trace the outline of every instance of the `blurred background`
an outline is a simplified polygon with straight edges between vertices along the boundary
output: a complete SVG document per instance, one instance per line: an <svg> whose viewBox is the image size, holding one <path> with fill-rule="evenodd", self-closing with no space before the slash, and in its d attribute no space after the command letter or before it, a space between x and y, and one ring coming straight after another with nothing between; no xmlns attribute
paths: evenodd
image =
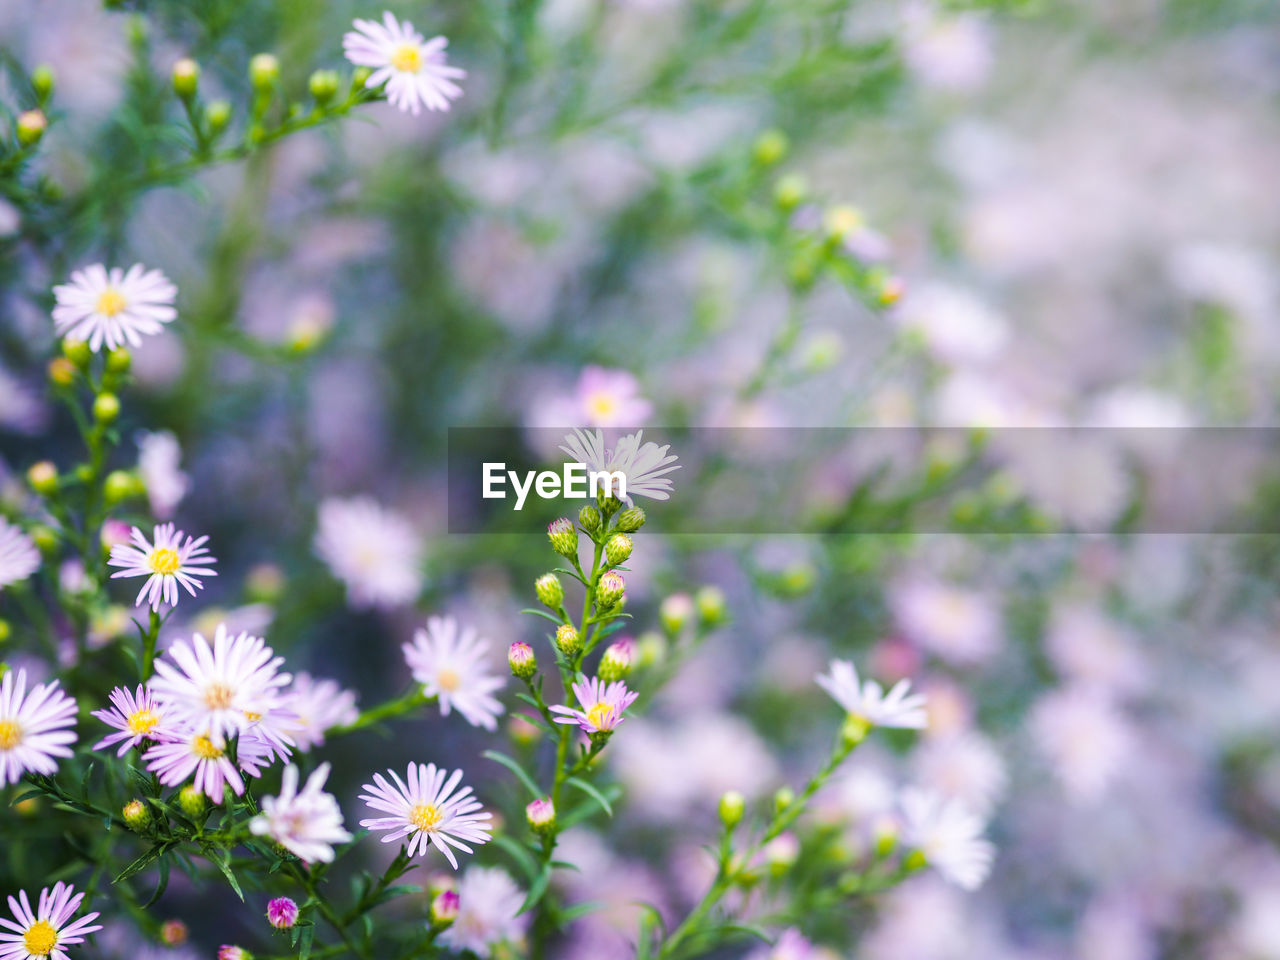
<svg viewBox="0 0 1280 960"><path fill-rule="evenodd" d="M727 788L765 799L820 764L839 717L812 680L835 654L886 680L909 675L931 695L928 733L863 749L821 800L800 859L863 848L903 784L924 783L979 808L1000 851L988 885L969 895L926 875L842 915L797 924L832 956L903 960L1280 959L1280 663L1276 537L1126 532L1144 497L1143 452L1064 432L1055 470L1000 457L1001 433L1022 428L1274 426L1280 355L1280 8L1264 0L1091 0L993 5L797 0L451 0L389 4L427 36L443 33L468 77L452 113L409 118L383 104L172 184L137 177L186 150L167 70L187 54L202 63L201 95L246 101L248 57L273 50L296 97L316 67L342 67L341 33L381 8L300 0L99 3L9 0L0 6L3 109L24 108L25 76L41 62L56 70L55 115L36 167L54 191L48 204L0 199L0 451L7 509L23 508L22 472L35 459L76 457L74 425L45 396L52 286L88 262L147 263L177 283L180 321L133 353L136 385L125 394L120 467L136 465L148 431L170 431L180 452L151 469L189 481L168 509L183 529L210 535L220 575L166 627L169 638L224 617L264 633L294 668L337 679L370 706L409 686L400 647L429 614L452 613L490 638L496 668L509 641L547 642L529 607L534 577L554 565L540 526L503 521L500 533L449 533L448 428L501 427L528 447L549 427L659 428L960 427L884 476L874 458L804 463L804 490L721 494L746 519L821 491L820 522L787 535L703 534L690 504L706 463L676 473L673 501L651 504L627 581L637 632L653 629L663 600L706 584L724 592L727 623L615 739L608 774L626 788L616 819L568 834L565 857L583 867L556 880L567 901L607 898L609 907L576 921L551 957L629 957L642 899L679 918L711 877L716 797ZM372 496L422 553L417 600L362 605L314 548L321 503ZM501 769L478 756L492 738L435 712L384 737L368 732L324 747L349 824L367 772L417 759L463 766L482 797L518 817L518 796ZM224 892L175 882L152 914L185 921L191 939L176 948L102 936L106 956L206 956L232 937L253 949L261 925ZM1249 504L1260 530L1275 529L1280 490L1260 471ZM9 861L4 889L45 879L37 866ZM997 469L968 474L974 444L995 449ZM132 634L127 617L103 615L102 641ZM11 648L5 658L44 675L56 666Z"/></svg>

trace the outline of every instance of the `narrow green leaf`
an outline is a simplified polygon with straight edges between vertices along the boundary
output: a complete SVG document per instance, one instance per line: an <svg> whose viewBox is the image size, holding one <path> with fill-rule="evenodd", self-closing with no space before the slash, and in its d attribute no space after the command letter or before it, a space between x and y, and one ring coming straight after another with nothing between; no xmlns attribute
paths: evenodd
<svg viewBox="0 0 1280 960"><path fill-rule="evenodd" d="M534 780L517 761L499 751L491 750L485 750L482 755L487 758L499 763L511 770L528 790L535 799L543 796L542 792Z"/></svg>
<svg viewBox="0 0 1280 960"><path fill-rule="evenodd" d="M539 903L546 891L551 878L552 870L550 864L546 864L531 885L525 900L517 914L522 914L531 909Z"/></svg>
<svg viewBox="0 0 1280 960"><path fill-rule="evenodd" d="M537 875L539 867L532 853L522 844L511 836L504 834L496 834L492 836L491 841L509 854L524 874L528 881L532 881Z"/></svg>
<svg viewBox="0 0 1280 960"><path fill-rule="evenodd" d="M520 613L533 615L545 618L558 626L563 622L559 617L553 615L547 611L534 608L525 608L520 611Z"/></svg>
<svg viewBox="0 0 1280 960"><path fill-rule="evenodd" d="M595 787L588 782L576 776L566 779L566 783L585 793L597 802L609 817L613 817L613 809L608 799Z"/></svg>
<svg viewBox="0 0 1280 960"><path fill-rule="evenodd" d="M137 858L131 863L114 879L112 883L118 883L138 873L155 861L163 854L166 848L166 842L160 842Z"/></svg>

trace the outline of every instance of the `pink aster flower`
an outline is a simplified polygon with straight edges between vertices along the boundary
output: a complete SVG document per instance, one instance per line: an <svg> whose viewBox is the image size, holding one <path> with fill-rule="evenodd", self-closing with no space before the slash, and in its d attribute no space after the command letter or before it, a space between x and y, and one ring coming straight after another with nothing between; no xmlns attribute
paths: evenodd
<svg viewBox="0 0 1280 960"><path fill-rule="evenodd" d="M154 543L148 541L140 529L134 527L131 532L132 543L112 546L108 565L123 568L113 578L144 576L148 578L134 603L141 607L145 596L152 610L158 610L163 602L175 606L179 598L178 585L183 586L193 598L197 589L202 589L201 577L216 576L216 572L208 567L217 560L205 550L206 536L183 539L185 534L170 523L154 527Z"/></svg>
<svg viewBox="0 0 1280 960"><path fill-rule="evenodd" d="M504 686L505 681L491 671L488 662L490 646L472 627L461 627L453 617L430 617L426 630L417 630L412 643L403 645L404 656L415 680L423 685L424 695L438 698L442 715L448 716L454 707L471 724L491 731L497 729L497 716L503 712L503 705L492 695Z"/></svg>
<svg viewBox="0 0 1280 960"><path fill-rule="evenodd" d="M123 756L131 748L139 745L148 740L160 740L163 732L164 710L150 691L139 684L134 693L123 687L116 687L110 695L111 708L92 712L94 716L117 731L94 745L93 750L100 750L120 742L117 756Z"/></svg>
<svg viewBox="0 0 1280 960"><path fill-rule="evenodd" d="M74 726L77 709L76 701L59 689L58 681L33 686L27 693L25 670L6 672L0 682L0 788L18 781L27 771L51 776L57 769L56 757L70 757L72 752L69 745L77 739L70 727Z"/></svg>
<svg viewBox="0 0 1280 960"><path fill-rule="evenodd" d="M638 692L629 691L624 681L616 681L606 685L598 678L587 679L582 676L571 688L582 708L576 709L561 705L552 706L550 711L564 715L555 719L557 723L577 724L588 735L609 733L624 719L623 712L638 698Z"/></svg>
<svg viewBox="0 0 1280 960"><path fill-rule="evenodd" d="M343 35L344 54L351 63L374 69L365 85L371 90L384 85L388 101L402 111L417 115L423 106L432 111L448 111L451 101L462 95L462 89L453 81L466 77L465 70L446 64L447 39L440 35L426 41L408 21L400 22L389 12L385 12L382 23L359 19L354 20L355 30Z"/></svg>
<svg viewBox="0 0 1280 960"><path fill-rule="evenodd" d="M298 750L305 753L314 747L324 745L325 733L333 728L353 723L359 716L354 692L342 689L337 682L329 679L315 679L306 671L295 674L287 696L288 707L296 721L291 731Z"/></svg>
<svg viewBox="0 0 1280 960"><path fill-rule="evenodd" d="M243 795L245 788L242 772L257 778L270 755L270 749L264 742L250 735L239 736L236 745L236 757L239 767L231 760L226 739L203 732L188 730L169 735L165 741L150 748L143 756L147 766L165 786L178 787L189 780L215 804L223 800L226 785L237 795Z"/></svg>
<svg viewBox="0 0 1280 960"><path fill-rule="evenodd" d="M360 825L375 831L387 831L381 842L390 843L409 836L408 856L425 854L430 845L434 845L457 870L458 864L450 846L472 854L470 843L483 844L489 841L491 813L481 812L481 804L475 799L469 786L458 789L462 774L461 769L450 774L432 764L410 763L407 771L408 785L393 771L388 770L394 786L380 774L374 774L373 784L365 784L360 798L373 810L390 814L390 816L361 820Z"/></svg>
<svg viewBox="0 0 1280 960"><path fill-rule="evenodd" d="M295 901L287 897L274 898L268 903L267 916L270 924L277 929L289 929L296 924L299 914L299 908Z"/></svg>
<svg viewBox="0 0 1280 960"><path fill-rule="evenodd" d="M41 890L37 908L33 911L25 889L16 897L8 896L8 904L15 921L0 919L0 960L25 960L48 957L54 960L69 960L64 947L84 942L85 936L103 927L92 923L100 915L94 912L69 922L82 903L85 894L75 894L73 886L60 881L51 888Z"/></svg>

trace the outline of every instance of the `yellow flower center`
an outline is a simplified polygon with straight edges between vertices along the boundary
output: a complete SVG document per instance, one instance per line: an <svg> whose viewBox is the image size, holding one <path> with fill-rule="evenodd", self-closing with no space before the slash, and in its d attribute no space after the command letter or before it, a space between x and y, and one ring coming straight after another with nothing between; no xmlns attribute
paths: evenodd
<svg viewBox="0 0 1280 960"><path fill-rule="evenodd" d="M253 711L244 711L244 715L247 720L252 723L256 723L260 721L263 715L261 713Z"/></svg>
<svg viewBox="0 0 1280 960"><path fill-rule="evenodd" d="M49 922L44 920L39 920L28 929L24 935L24 946L29 954L39 956L46 956L56 947L58 938L57 932Z"/></svg>
<svg viewBox="0 0 1280 960"><path fill-rule="evenodd" d="M152 710L144 708L135 712L129 716L127 723L130 732L136 735L146 734L152 731L161 721L161 716Z"/></svg>
<svg viewBox="0 0 1280 960"><path fill-rule="evenodd" d="M442 668L437 673L436 681L439 687L446 691L452 692L457 690L461 684L461 678L455 670L448 668Z"/></svg>
<svg viewBox="0 0 1280 960"><path fill-rule="evenodd" d="M108 318L116 316L125 309L127 303L123 295L115 287L108 287L99 295L96 305L96 312Z"/></svg>
<svg viewBox="0 0 1280 960"><path fill-rule="evenodd" d="M197 757L207 760L217 759L223 756L223 749L214 744L212 740L206 735L200 735L195 738L192 747L192 751Z"/></svg>
<svg viewBox="0 0 1280 960"><path fill-rule="evenodd" d="M439 825L442 819L442 812L433 804L416 804L410 811L408 820L420 830L429 832L435 830Z"/></svg>
<svg viewBox="0 0 1280 960"><path fill-rule="evenodd" d="M227 709L232 705L233 694L232 690L224 684L214 683L204 689L204 701L209 710L222 710Z"/></svg>
<svg viewBox="0 0 1280 960"><path fill-rule="evenodd" d="M178 554L175 550L168 548L157 548L152 551L148 559L149 566L156 574L173 575L180 567L180 559Z"/></svg>
<svg viewBox="0 0 1280 960"><path fill-rule="evenodd" d="M616 412L618 405L616 397L608 392L599 392L591 394L586 403L589 412L596 418L607 418Z"/></svg>
<svg viewBox="0 0 1280 960"><path fill-rule="evenodd" d="M598 702L587 711L587 718L590 723L598 729L604 729L611 721L613 717L613 709L609 704L602 702Z"/></svg>
<svg viewBox="0 0 1280 960"><path fill-rule="evenodd" d="M413 44L401 44L392 51L390 59L391 65L398 71L417 74L422 67L422 58L420 48Z"/></svg>
<svg viewBox="0 0 1280 960"><path fill-rule="evenodd" d="M21 742L22 736L21 728L15 720L4 720L0 722L0 750L9 750L14 748Z"/></svg>

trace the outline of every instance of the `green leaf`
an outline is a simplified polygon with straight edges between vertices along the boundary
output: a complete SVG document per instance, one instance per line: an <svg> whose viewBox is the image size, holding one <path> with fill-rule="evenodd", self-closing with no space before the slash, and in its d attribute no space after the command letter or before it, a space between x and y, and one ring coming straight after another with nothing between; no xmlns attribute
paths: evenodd
<svg viewBox="0 0 1280 960"><path fill-rule="evenodd" d="M304 927L300 937L298 946L299 954L299 960L308 960L312 949L315 931L315 926L314 924Z"/></svg>
<svg viewBox="0 0 1280 960"><path fill-rule="evenodd" d="M559 912L558 917L562 925L566 925L581 917L605 908L609 905L601 901L586 901L567 908Z"/></svg>
<svg viewBox="0 0 1280 960"><path fill-rule="evenodd" d="M535 799L542 797L543 793L534 780L517 761L499 751L491 750L485 750L482 755L487 758L499 763L511 770L528 790Z"/></svg>
<svg viewBox="0 0 1280 960"><path fill-rule="evenodd" d="M152 895L142 906L143 909L147 909L156 903L163 895L167 887L170 871L170 865L168 856L161 856L158 862L159 878L156 888Z"/></svg>
<svg viewBox="0 0 1280 960"><path fill-rule="evenodd" d="M550 864L546 864L531 885L525 900L517 914L522 914L537 905L545 893L551 879L552 871Z"/></svg>
<svg viewBox="0 0 1280 960"><path fill-rule="evenodd" d="M564 622L561 619L544 610L540 610L535 608L525 608L520 611L520 613L533 615L542 617L550 621L558 626Z"/></svg>
<svg viewBox="0 0 1280 960"><path fill-rule="evenodd" d="M537 875L539 867L530 850L511 836L504 834L494 834L491 839L493 843L507 852L513 859L529 881L533 880Z"/></svg>
<svg viewBox="0 0 1280 960"><path fill-rule="evenodd" d="M167 843L163 841L158 843L131 863L114 879L112 883L118 883L140 872L158 859L165 851Z"/></svg>
<svg viewBox="0 0 1280 960"><path fill-rule="evenodd" d="M220 852L206 846L205 852L208 859L217 866L239 898L243 902L245 898L238 881L228 861L224 860Z"/></svg>
<svg viewBox="0 0 1280 960"><path fill-rule="evenodd" d="M590 796L606 813L609 817L613 817L613 809L608 799L595 787L588 782L576 776L568 778L565 782Z"/></svg>

